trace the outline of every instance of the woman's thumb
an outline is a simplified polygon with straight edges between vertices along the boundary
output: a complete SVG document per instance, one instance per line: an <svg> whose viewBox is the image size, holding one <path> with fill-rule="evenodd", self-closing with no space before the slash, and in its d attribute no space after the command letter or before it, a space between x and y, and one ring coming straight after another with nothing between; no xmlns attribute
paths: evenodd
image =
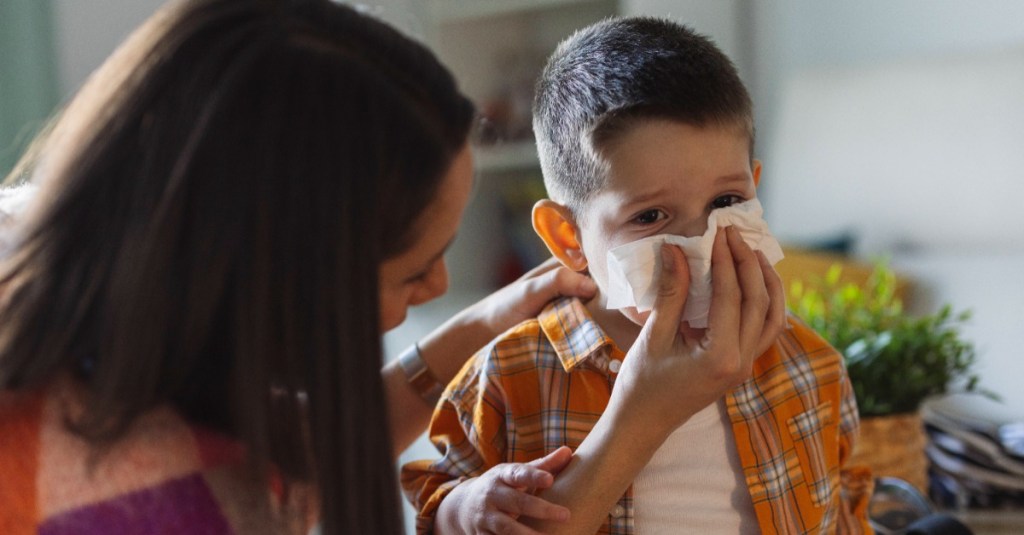
<svg viewBox="0 0 1024 535"><path fill-rule="evenodd" d="M662 268L658 276L658 289L652 311L645 327L649 332L650 339L673 340L679 329L689 287L689 271L685 256L679 247L666 243L662 243L660 252L662 261Z"/></svg>

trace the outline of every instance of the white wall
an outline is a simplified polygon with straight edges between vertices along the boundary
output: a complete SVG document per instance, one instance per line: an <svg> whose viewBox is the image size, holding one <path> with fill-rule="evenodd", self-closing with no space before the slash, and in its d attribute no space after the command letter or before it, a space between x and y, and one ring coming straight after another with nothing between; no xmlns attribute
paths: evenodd
<svg viewBox="0 0 1024 535"><path fill-rule="evenodd" d="M965 333L978 347L982 385L998 392L1011 406L1024 407L1024 393L1017 383L1024 374L1024 363L1019 357L1024 340L1024 216L1019 207L1024 194L1024 30L1024 3L1011 0L863 0L859 2L781 0L755 3L755 99L761 101L762 154L765 164L763 193L768 219L781 238L802 239L826 238L844 230L859 232L861 254L890 253L895 267L916 280L924 294L918 307L932 310L943 302L975 313Z"/></svg>
<svg viewBox="0 0 1024 535"><path fill-rule="evenodd" d="M764 178L774 186L763 199L771 212L774 231L781 237L810 240L853 230L859 238L858 250L869 253L914 249L981 252L1005 247L1024 251L1024 211L1018 210L1024 192L1024 50L1024 42L1018 49L923 59L908 59L856 66L811 67L786 79L774 110L778 117Z"/></svg>
<svg viewBox="0 0 1024 535"><path fill-rule="evenodd" d="M749 15L745 0L622 0L620 4L622 13L626 15L643 15L666 16L692 27L697 31L712 38L719 47L733 60L745 81L749 84L753 66L752 44L753 34L752 19Z"/></svg>
<svg viewBox="0 0 1024 535"><path fill-rule="evenodd" d="M53 0L59 69L59 78L62 95L70 96L84 81L136 27L163 4L164 0Z"/></svg>
<svg viewBox="0 0 1024 535"><path fill-rule="evenodd" d="M909 61L1011 48L1024 42L1024 3L1016 0L862 0L855 2L832 0L776 0L765 2L745 0L744 16L753 16L753 42L754 64L751 81L764 154L771 152L776 132L781 86L790 78L808 69ZM766 160L766 174L770 175L772 162ZM776 185L769 181L765 186L770 189Z"/></svg>

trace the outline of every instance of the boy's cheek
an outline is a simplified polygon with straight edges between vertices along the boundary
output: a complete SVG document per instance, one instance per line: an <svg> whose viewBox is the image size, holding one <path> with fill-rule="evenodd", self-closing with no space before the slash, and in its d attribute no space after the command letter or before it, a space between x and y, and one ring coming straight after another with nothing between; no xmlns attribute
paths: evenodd
<svg viewBox="0 0 1024 535"><path fill-rule="evenodd" d="M619 310L625 317L639 326L644 326L650 316L651 311L643 312L638 312L636 307L627 307ZM684 321L680 325L679 333L690 339L702 339L707 329L690 327L688 323Z"/></svg>

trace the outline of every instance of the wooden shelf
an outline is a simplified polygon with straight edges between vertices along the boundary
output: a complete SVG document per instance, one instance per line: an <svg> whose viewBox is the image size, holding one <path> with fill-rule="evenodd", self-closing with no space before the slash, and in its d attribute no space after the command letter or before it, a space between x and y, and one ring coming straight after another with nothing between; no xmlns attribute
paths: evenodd
<svg viewBox="0 0 1024 535"><path fill-rule="evenodd" d="M531 10L547 9L560 7L598 3L601 0L430 0L430 12L434 21L441 23L457 22L486 17L503 15Z"/></svg>

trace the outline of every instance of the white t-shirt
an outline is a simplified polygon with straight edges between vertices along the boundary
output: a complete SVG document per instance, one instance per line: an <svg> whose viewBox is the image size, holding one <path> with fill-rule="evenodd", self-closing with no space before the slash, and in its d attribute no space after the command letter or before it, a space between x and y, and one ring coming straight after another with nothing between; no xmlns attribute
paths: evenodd
<svg viewBox="0 0 1024 535"><path fill-rule="evenodd" d="M734 437L723 399L705 408L669 436L634 481L634 524L637 535L690 533L711 534L759 534L760 530L736 449Z"/></svg>

